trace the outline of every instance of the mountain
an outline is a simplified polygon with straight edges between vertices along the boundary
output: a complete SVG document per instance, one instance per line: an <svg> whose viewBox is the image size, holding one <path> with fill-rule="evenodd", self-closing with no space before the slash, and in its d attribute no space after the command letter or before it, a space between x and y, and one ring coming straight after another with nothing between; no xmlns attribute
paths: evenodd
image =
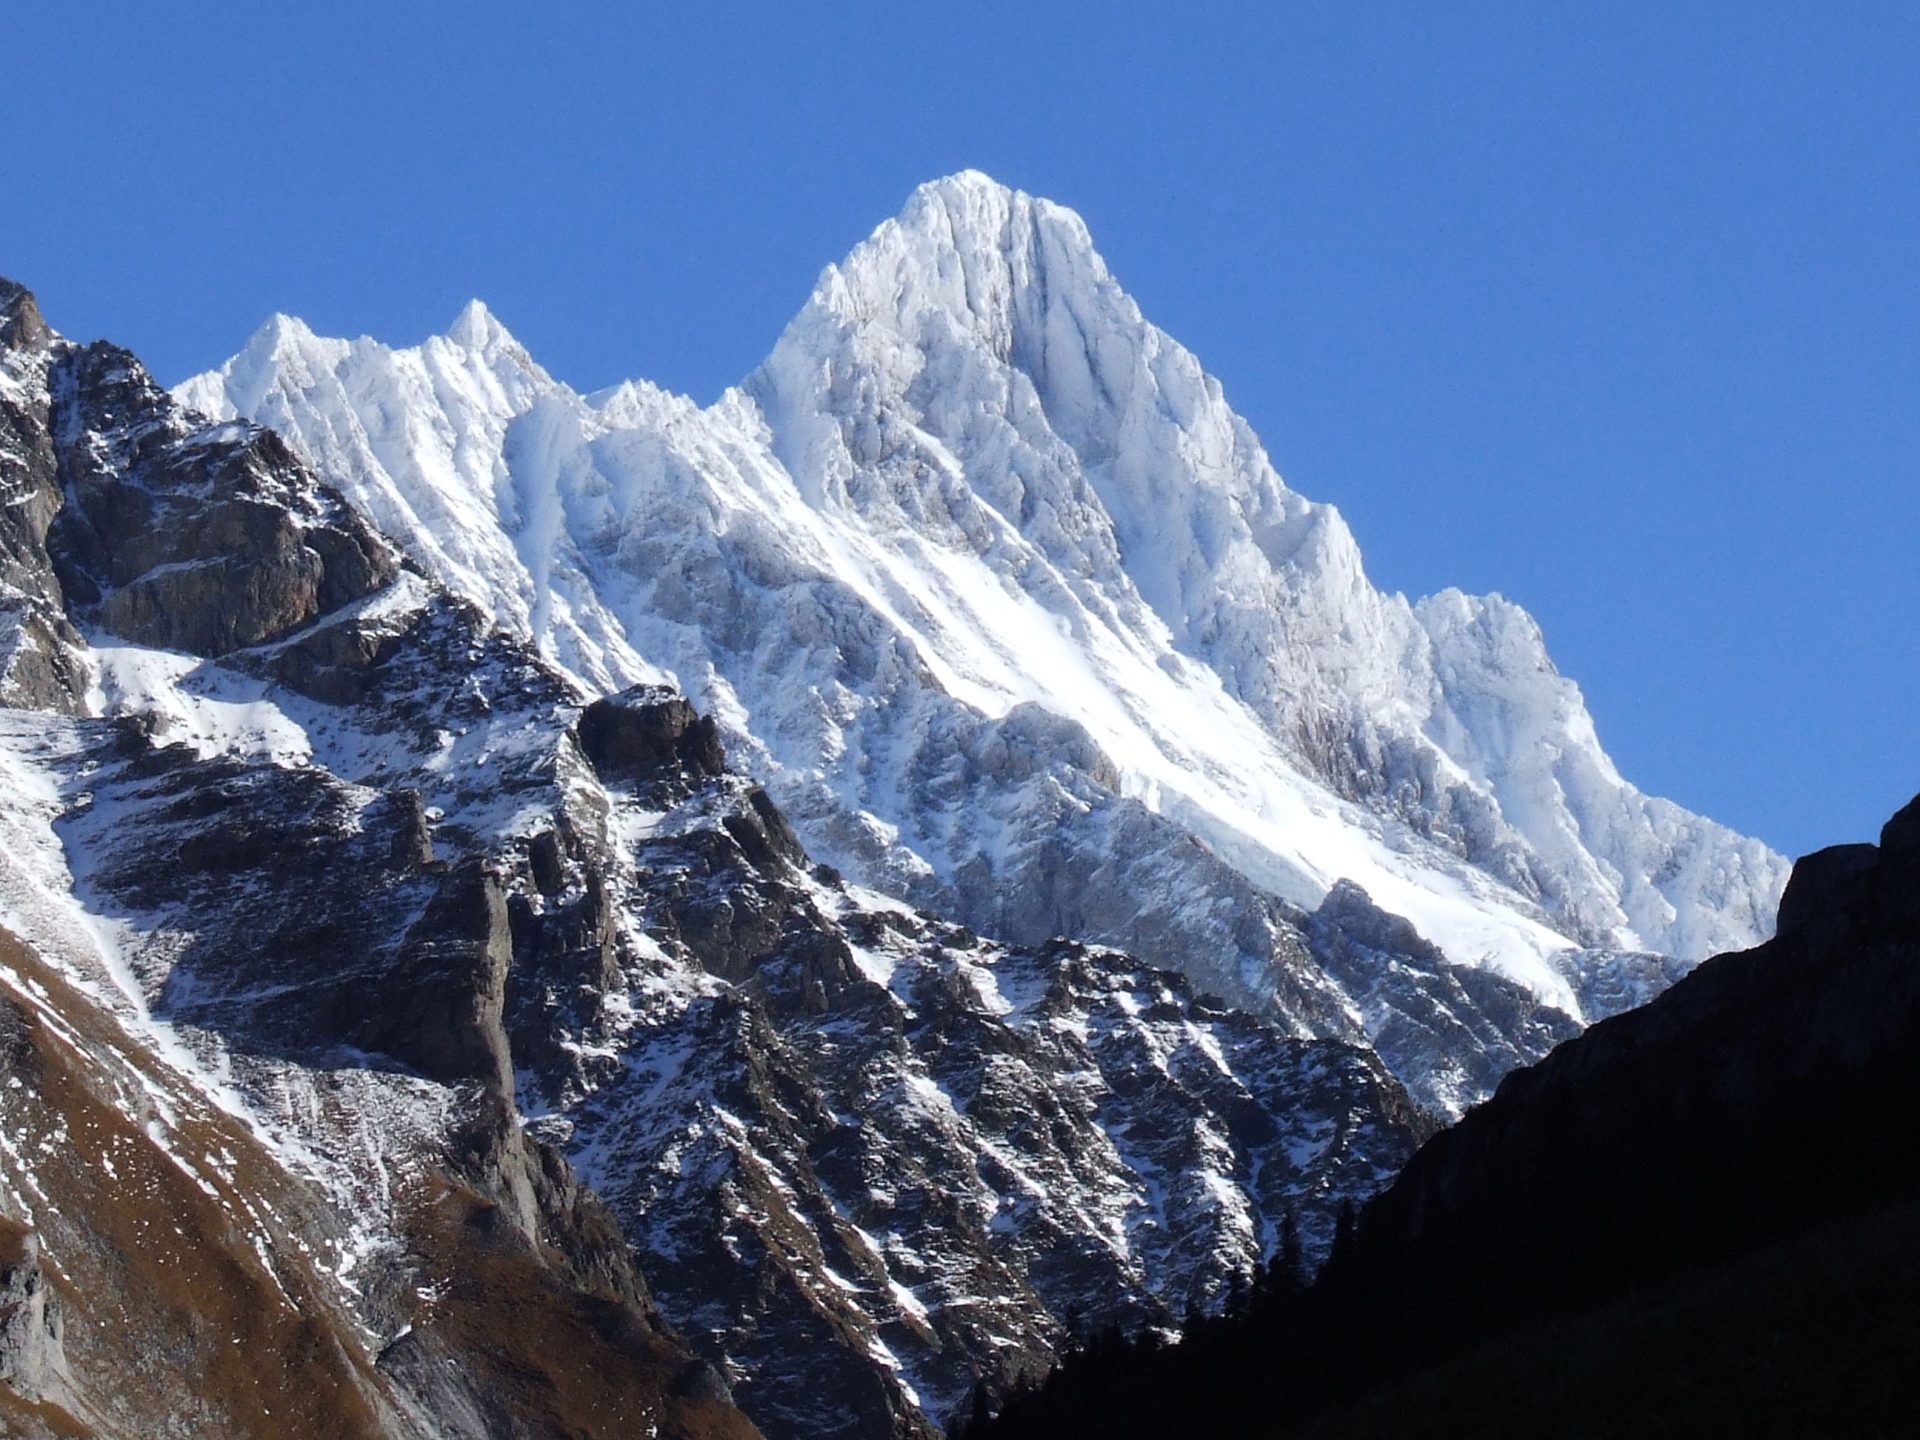
<svg viewBox="0 0 1920 1440"><path fill-rule="evenodd" d="M1797 863L1769 943L1706 962L1647 1007L1600 1023L1502 1083L1493 1099L1429 1141L1343 1237L1309 1293L1278 1276L1239 1317L1202 1325L1178 1347L1113 1346L1074 1361L1040 1394L1016 1401L982 1435L1161 1435L1172 1418L1200 1433L1223 1435L1771 1435L1911 1433L1920 1411L1911 1378L1920 1320L1920 1146L1906 1117L1920 1086L1920 798L1886 824L1878 844L1837 845Z"/></svg>
<svg viewBox="0 0 1920 1440"><path fill-rule="evenodd" d="M931 1436L982 1382L998 1392L1103 1325L1168 1328L1190 1308L1216 1308L1292 1224L1315 1251L1329 1246L1339 1207L1379 1188L1432 1126L1369 1048L1289 1031L1122 951L1066 939L1014 946L854 884L812 859L773 799L730 760L721 727L665 683L589 688L405 555L273 431L185 411L123 349L64 340L10 282L0 299L0 765L11 800L0 827L0 1427L30 1435L492 1436ZM1354 895L1349 927L1385 946L1414 943Z"/></svg>
<svg viewBox="0 0 1920 1440"><path fill-rule="evenodd" d="M708 409L640 383L585 397L549 378L481 305L415 350L326 340L276 318L233 363L168 395L125 350L61 338L15 284L0 297L0 765L14 801L0 825L0 1410L25 1434L461 1435L926 1436L1106 1331L1159 1334L1231 1302L1266 1256L1336 1250L1341 1212L1383 1187L1435 1127L1588 1023L1666 988L1707 949L1764 935L1785 866L1765 849L1624 784L1526 616L1500 599L1407 601L1372 589L1340 517L1289 492L1193 358L1139 317L1070 213L967 174L928 187L822 282L760 371Z"/></svg>
<svg viewBox="0 0 1920 1440"><path fill-rule="evenodd" d="M271 424L430 574L594 693L674 679L788 816L811 852L861 884L1028 948L1057 935L1121 947L1291 1031L1372 1047L1429 1110L1453 1116L1582 1025L1648 998L1704 955L1764 939L1787 871L1780 856L1624 782L1601 748L1577 688L1552 667L1537 625L1510 601L1447 592L1416 603L1374 589L1339 513L1290 491L1198 360L1140 315L1072 212L968 173L930 184L821 281L759 370L707 408L639 381L585 396L552 379L477 301L445 333L408 350L325 338L277 316L228 364L179 388L189 408Z"/></svg>

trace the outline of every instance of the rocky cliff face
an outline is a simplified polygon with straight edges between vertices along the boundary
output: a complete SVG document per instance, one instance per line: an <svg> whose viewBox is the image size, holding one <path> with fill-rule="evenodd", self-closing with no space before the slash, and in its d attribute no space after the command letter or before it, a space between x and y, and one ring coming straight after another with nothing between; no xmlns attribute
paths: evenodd
<svg viewBox="0 0 1920 1440"><path fill-rule="evenodd" d="M189 406L275 425L436 577L597 691L674 676L820 857L861 883L1025 946L1062 934L1124 948L1293 1030L1372 1046L1428 1107L1452 1115L1485 1095L1500 1073L1710 953L1764 938L1786 871L1780 856L1623 782L1601 748L1576 686L1555 671L1532 619L1504 599L1446 593L1415 604L1374 590L1339 513L1290 491L1198 360L1140 316L1073 213L967 173L929 185L821 281L761 368L707 409L639 382L585 397L552 380L481 306L412 350L322 338L279 316L227 365L180 388ZM1346 965L1368 942L1334 940L1346 902L1308 922L1342 881L1413 927L1387 967Z"/></svg>
<svg viewBox="0 0 1920 1440"><path fill-rule="evenodd" d="M1212 1308L1268 1249L1289 1210L1322 1248L1338 1201L1381 1184L1424 1123L1376 1061L1354 1047L1292 1039L1123 954L1066 943L1014 950L846 884L808 861L763 794L734 775L715 773L688 792L686 770L639 757L625 744L592 748L608 807L595 839L576 830L543 844L555 857L543 898L528 897L528 917L572 938L538 947L559 962L552 977L531 977L514 1028L543 1059L521 1087L545 1106L536 1129L560 1139L633 1233L662 1306L738 1375L741 1403L778 1434L885 1433L957 1414L978 1380L998 1390L1047 1362L1068 1333L1107 1324L1170 1325L1190 1307ZM684 747L654 691L599 702L582 716L582 734L653 734L662 759ZM613 985L586 984L608 915L639 930ZM595 868L598 843L618 858Z"/></svg>
<svg viewBox="0 0 1920 1440"><path fill-rule="evenodd" d="M1337 1206L1380 1185L1427 1123L1367 1048L1291 1035L1125 953L1076 943L1008 947L854 885L813 861L768 794L729 766L719 727L670 687L650 683L598 698L404 558L269 432L181 412L123 351L64 342L9 285L0 358L0 479L20 501L0 515L9 651L0 768L15 803L0 820L0 913L20 944L0 970L14 1012L0 1177L0 1401L47 1432L458 1435L930 1435L972 1389L1046 1363L1076 1326L1166 1323L1244 1279L1291 1212L1312 1245L1327 1244Z"/></svg>

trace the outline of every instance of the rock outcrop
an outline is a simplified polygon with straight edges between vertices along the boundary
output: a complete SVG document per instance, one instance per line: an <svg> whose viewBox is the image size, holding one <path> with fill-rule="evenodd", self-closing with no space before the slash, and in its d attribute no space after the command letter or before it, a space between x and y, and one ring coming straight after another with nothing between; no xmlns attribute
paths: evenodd
<svg viewBox="0 0 1920 1440"><path fill-rule="evenodd" d="M577 731L583 750L601 778L609 783L638 782L656 785L684 779L713 777L724 770L724 752L716 726L709 718L698 715L684 697L665 686L638 686L594 701L582 710Z"/></svg>
<svg viewBox="0 0 1920 1440"><path fill-rule="evenodd" d="M46 1405L64 1397L70 1389L70 1377L64 1353L62 1307L40 1263L40 1242L33 1230L0 1220L0 1383L29 1405ZM9 1029L21 1024L17 1019L10 1019Z"/></svg>

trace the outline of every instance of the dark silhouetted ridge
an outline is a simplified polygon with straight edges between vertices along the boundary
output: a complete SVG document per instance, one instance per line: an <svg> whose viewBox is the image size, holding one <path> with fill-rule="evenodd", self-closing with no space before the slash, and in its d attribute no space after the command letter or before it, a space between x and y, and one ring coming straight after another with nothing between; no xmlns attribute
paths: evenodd
<svg viewBox="0 0 1920 1440"><path fill-rule="evenodd" d="M1920 979L1920 799L1889 821L1878 845L1836 846L1800 860L1782 902L1777 939L1709 961L1651 1005L1600 1024L1504 1081L1492 1099L1428 1142L1344 1234L1311 1289L1271 1274L1229 1318L1196 1323L1177 1346L1113 1338L1074 1357L1037 1392L1014 1397L983 1434L999 1437L1189 1433L1219 1435L1909 1434L1920 1421L1920 1387L1909 1381L1920 1344Z"/></svg>

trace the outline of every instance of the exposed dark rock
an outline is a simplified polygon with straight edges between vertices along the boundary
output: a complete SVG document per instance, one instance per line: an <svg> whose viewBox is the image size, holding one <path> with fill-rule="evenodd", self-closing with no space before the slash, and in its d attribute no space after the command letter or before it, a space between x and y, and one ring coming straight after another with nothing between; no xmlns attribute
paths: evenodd
<svg viewBox="0 0 1920 1440"><path fill-rule="evenodd" d="M338 497L316 483L273 432L227 427L211 431L185 423L135 358L115 346L100 343L61 351L52 364L49 419L65 501L48 532L51 558L69 601L114 633L136 642L211 656L274 639L383 586L397 573L394 553Z"/></svg>
<svg viewBox="0 0 1920 1440"><path fill-rule="evenodd" d="M300 632L255 661L255 666L298 693L331 705L348 706L367 702L376 679L375 667L401 643L403 638L345 617Z"/></svg>
<svg viewBox="0 0 1920 1440"><path fill-rule="evenodd" d="M391 854L396 863L408 868L423 868L433 865L435 857L430 824L421 793L413 789L395 793L392 802L394 829Z"/></svg>
<svg viewBox="0 0 1920 1440"><path fill-rule="evenodd" d="M13 349L30 350L44 349L50 337L50 332L43 319L34 294L15 282L0 276L0 346Z"/></svg>
<svg viewBox="0 0 1920 1440"><path fill-rule="evenodd" d="M1542 1001L1525 987L1482 969L1453 964L1438 948L1422 939L1408 921L1379 909L1358 884L1338 880L1316 912L1302 923L1318 961L1374 1017L1369 1026L1370 1042L1416 1091L1458 1104L1493 1087L1508 1070L1539 1057L1581 1029L1572 1017Z"/></svg>
<svg viewBox="0 0 1920 1440"><path fill-rule="evenodd" d="M32 1230L16 1227L10 1221L0 1220L0 1382L28 1400L41 1401L63 1394L67 1388L67 1365L63 1349L61 1304L41 1267L39 1238Z"/></svg>
<svg viewBox="0 0 1920 1440"><path fill-rule="evenodd" d="M740 846L751 864L763 871L777 870L782 864L802 868L807 865L807 858L798 837L763 789L756 785L746 791L747 808L745 812L727 816L723 822L728 832Z"/></svg>
<svg viewBox="0 0 1920 1440"><path fill-rule="evenodd" d="M557 830L547 829L529 838L527 845L530 874L535 886L543 896L552 897L559 894L565 883L564 855Z"/></svg>
<svg viewBox="0 0 1920 1440"><path fill-rule="evenodd" d="M22 606L10 611L0 607L0 705L70 714L83 713L87 676L77 658L81 648L78 635L64 617L36 607Z"/></svg>
<svg viewBox="0 0 1920 1440"><path fill-rule="evenodd" d="M646 785L719 775L724 770L724 755L715 725L695 711L682 695L663 687L638 686L593 702L581 712L577 730L582 749L602 779L610 783L632 782Z"/></svg>
<svg viewBox="0 0 1920 1440"><path fill-rule="evenodd" d="M47 534L63 502L47 379L54 362L52 333L44 326L32 294L0 278L0 366L28 383L0 391L0 492L6 503L0 507L0 703L72 714L83 711L86 678L74 658L81 644L65 613L63 593L46 549Z"/></svg>
<svg viewBox="0 0 1920 1440"><path fill-rule="evenodd" d="M1829 847L1798 860L1784 892L1779 909L1778 933L1784 935L1851 924L1849 917L1868 896L1880 863L1880 849L1867 843Z"/></svg>
<svg viewBox="0 0 1920 1440"><path fill-rule="evenodd" d="M512 945L505 895L497 879L477 863L467 862L445 878L417 925L409 932L383 982L370 988L367 1019L352 1033L363 1047L392 1055L433 1079L449 1082L476 1080L502 1094L511 1093L512 1067L502 1016Z"/></svg>

